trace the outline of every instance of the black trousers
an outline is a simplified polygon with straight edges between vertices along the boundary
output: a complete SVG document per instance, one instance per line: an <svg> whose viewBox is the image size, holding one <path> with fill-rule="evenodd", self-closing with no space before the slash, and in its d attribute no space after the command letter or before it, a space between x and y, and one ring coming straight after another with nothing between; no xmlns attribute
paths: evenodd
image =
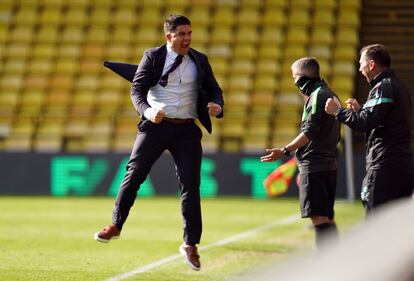
<svg viewBox="0 0 414 281"><path fill-rule="evenodd" d="M114 207L112 222L121 230L128 216L130 209L133 205L140 186L145 180L155 162L166 149L170 152L174 160L181 196L181 208L183 219L184 241L189 244L199 244L202 230L202 224L200 200L200 176L202 153L201 141L202 133L199 127L195 123L176 124L166 121L156 124L148 120L140 121L138 126L139 132L136 138L127 167L127 172L121 184Z"/></svg>
<svg viewBox="0 0 414 281"><path fill-rule="evenodd" d="M397 199L411 197L413 193L414 181L414 175L411 173L403 173L369 169L363 181L363 184L361 192L361 199L367 215L373 213L375 208L376 208Z"/></svg>

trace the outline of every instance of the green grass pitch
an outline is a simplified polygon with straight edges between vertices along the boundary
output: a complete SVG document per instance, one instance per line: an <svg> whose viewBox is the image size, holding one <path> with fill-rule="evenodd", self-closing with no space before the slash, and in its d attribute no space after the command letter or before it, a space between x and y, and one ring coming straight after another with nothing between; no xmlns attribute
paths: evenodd
<svg viewBox="0 0 414 281"><path fill-rule="evenodd" d="M178 248L182 240L182 223L179 198L171 197L158 197L150 199L137 198L120 238L106 245L93 240L93 233L110 223L114 198L91 198L15 197L0 197L0 280L22 280L63 281L104 280L146 265L161 259L178 253ZM194 272L186 266L181 258L141 274L131 276L128 280L162 281L223 280L255 267L271 258L278 260L288 259L291 254L301 250L312 250L315 236L309 226L309 220L300 219L297 199L256 200L248 198L225 198L202 200L203 219L203 235L200 247L254 228L294 215L298 217L293 223L273 228L225 245L208 249L200 253L202 265L201 272ZM336 219L341 232L363 219L363 210L359 203L336 202Z"/></svg>

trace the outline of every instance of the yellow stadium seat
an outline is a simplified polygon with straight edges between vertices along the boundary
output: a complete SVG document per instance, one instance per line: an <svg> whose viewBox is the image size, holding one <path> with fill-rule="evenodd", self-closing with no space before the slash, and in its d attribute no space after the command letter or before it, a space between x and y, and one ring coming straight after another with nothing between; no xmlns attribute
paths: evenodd
<svg viewBox="0 0 414 281"><path fill-rule="evenodd" d="M302 26L307 27L310 23L310 14L308 10L296 9L291 9L291 11L288 17L288 25L293 27L294 26Z"/></svg>
<svg viewBox="0 0 414 281"><path fill-rule="evenodd" d="M190 1L191 3L191 7L198 8L207 8L211 6L212 6L215 1L213 0L192 0Z"/></svg>
<svg viewBox="0 0 414 281"><path fill-rule="evenodd" d="M90 1L76 0L69 0L71 1L67 1L66 4L69 9L87 9L90 3L88 2Z"/></svg>
<svg viewBox="0 0 414 281"><path fill-rule="evenodd" d="M193 29L199 27L206 27L210 26L211 16L210 12L208 8L204 8L198 7L199 8L193 7L189 13L189 17L191 21Z"/></svg>
<svg viewBox="0 0 414 281"><path fill-rule="evenodd" d="M0 77L0 89L3 91L19 91L23 86L23 78L21 74L5 74Z"/></svg>
<svg viewBox="0 0 414 281"><path fill-rule="evenodd" d="M293 9L298 9L304 10L302 9L307 9L311 8L313 1L314 0L291 0L290 3L290 8Z"/></svg>
<svg viewBox="0 0 414 281"><path fill-rule="evenodd" d="M256 68L256 78L258 78L263 75L265 75L274 76L276 79L275 75L279 73L280 73L281 69L280 68L280 64L277 62L279 61L268 59L259 59L261 60L257 61Z"/></svg>
<svg viewBox="0 0 414 281"><path fill-rule="evenodd" d="M139 29L138 34L133 34L136 33L132 30L131 26L122 26L118 25L112 32L110 35L109 42L112 42L118 44L123 44L127 45L129 44L136 39L141 39L142 34L141 29Z"/></svg>
<svg viewBox="0 0 414 281"><path fill-rule="evenodd" d="M61 35L60 42L65 44L70 43L74 43L79 44L83 42L85 37L83 29L78 27L69 27L64 29Z"/></svg>
<svg viewBox="0 0 414 281"><path fill-rule="evenodd" d="M113 18L114 24L118 27L129 27L133 25L135 23L137 16L134 10L132 10L128 8L129 9L121 9L116 11L114 15L112 15L112 20Z"/></svg>
<svg viewBox="0 0 414 281"><path fill-rule="evenodd" d="M324 26L322 27L332 27L334 26L336 21L334 11L333 9L316 9L313 18L313 25L314 29L317 28Z"/></svg>
<svg viewBox="0 0 414 281"><path fill-rule="evenodd" d="M349 76L354 76L357 69L357 67L354 62L355 61L335 61L334 65L333 66L333 75L337 75L338 76L342 75Z"/></svg>
<svg viewBox="0 0 414 281"><path fill-rule="evenodd" d="M144 27L139 29L136 35L134 35L135 39L134 41L139 44L146 45L153 45L157 42L159 41L160 37L162 37L162 33L158 30L155 28L146 28Z"/></svg>
<svg viewBox="0 0 414 281"><path fill-rule="evenodd" d="M215 75L225 75L227 72L229 68L229 64L226 58L219 57L215 56L214 56L210 58L209 61L212 67L213 71Z"/></svg>
<svg viewBox="0 0 414 281"><path fill-rule="evenodd" d="M271 75L267 74L268 75L263 75L257 76L255 80L254 89L255 91L259 91L274 92L278 87L278 83L277 79L275 75Z"/></svg>
<svg viewBox="0 0 414 281"><path fill-rule="evenodd" d="M96 75L87 73L87 74L78 78L76 86L76 89L80 91L87 91L94 92L98 89L99 83L99 77Z"/></svg>
<svg viewBox="0 0 414 281"><path fill-rule="evenodd" d="M282 9L276 8L277 9L271 8L273 9L266 9L264 12L263 17L262 15L263 25L266 27L282 27L286 25L287 21L286 15Z"/></svg>
<svg viewBox="0 0 414 281"><path fill-rule="evenodd" d="M250 8L240 10L237 14L237 24L242 27L244 26L253 28L257 26L258 25L261 18L260 17L259 11L255 9L253 9L249 7Z"/></svg>
<svg viewBox="0 0 414 281"><path fill-rule="evenodd" d="M0 51L2 51L4 47L5 42L9 39L8 38L9 29L7 25L3 24L4 25L0 25Z"/></svg>
<svg viewBox="0 0 414 281"><path fill-rule="evenodd" d="M262 44L272 44L275 46L277 46L284 42L285 37L282 28L272 27L273 28L266 27L262 32L260 38L262 39L260 40Z"/></svg>
<svg viewBox="0 0 414 281"><path fill-rule="evenodd" d="M40 59L50 59L54 58L57 52L57 50L53 44L45 44L41 43L33 46L33 58Z"/></svg>
<svg viewBox="0 0 414 281"><path fill-rule="evenodd" d="M251 98L251 105L254 107L273 107L275 104L276 99L274 93L271 91L258 91L254 93Z"/></svg>
<svg viewBox="0 0 414 281"><path fill-rule="evenodd" d="M340 96L347 96L351 97L354 87L354 77L352 76L333 76L332 80L331 85L332 90Z"/></svg>
<svg viewBox="0 0 414 281"><path fill-rule="evenodd" d="M85 43L88 44L101 44L101 46L105 44L109 39L109 33L106 28L98 27L97 28L93 27L89 29L88 29L86 34L85 37Z"/></svg>
<svg viewBox="0 0 414 281"><path fill-rule="evenodd" d="M56 61L55 67L54 69L55 73L60 74L75 74L78 72L79 68L79 62L76 60L75 60L68 58L67 59L63 58Z"/></svg>
<svg viewBox="0 0 414 281"><path fill-rule="evenodd" d="M102 63L99 59L83 59L80 63L80 68L79 66L80 73L81 75L94 74L98 74L104 71Z"/></svg>
<svg viewBox="0 0 414 281"><path fill-rule="evenodd" d="M29 44L33 41L34 35L33 28L30 26L18 26L10 31L8 35L9 39L8 37L10 43L18 43Z"/></svg>
<svg viewBox="0 0 414 281"><path fill-rule="evenodd" d="M8 138L4 140L4 151L15 152L27 152L31 150L32 148L32 142L30 137L8 137Z"/></svg>
<svg viewBox="0 0 414 281"><path fill-rule="evenodd" d="M140 1L139 2L139 7L145 9L149 9L147 8L154 9L158 9L162 8L165 1L161 0L142 0Z"/></svg>
<svg viewBox="0 0 414 281"><path fill-rule="evenodd" d="M126 8L130 8L128 9L134 10L138 5L138 1L132 0L117 0L115 4L119 7Z"/></svg>
<svg viewBox="0 0 414 281"><path fill-rule="evenodd" d="M230 67L230 71L232 74L233 75L237 74L246 75L252 75L255 70L255 65L251 60L247 59L236 59L232 61L232 63Z"/></svg>
<svg viewBox="0 0 414 281"><path fill-rule="evenodd" d="M141 26L159 26L160 24L160 18L162 18L161 14L159 9L150 7L152 8L143 9L136 17L137 17L138 24Z"/></svg>
<svg viewBox="0 0 414 281"><path fill-rule="evenodd" d="M42 90L48 87L49 85L49 79L45 75L37 74L30 74L26 76L24 82L24 87L27 91L27 89L34 90Z"/></svg>
<svg viewBox="0 0 414 281"><path fill-rule="evenodd" d="M37 33L36 39L35 39L37 43L45 43L54 44L57 42L59 34L59 32L56 26L50 25L44 25L46 26L40 28Z"/></svg>
<svg viewBox="0 0 414 281"><path fill-rule="evenodd" d="M280 91L283 92L294 92L292 93L298 92L298 90L294 84L294 81L292 77L287 76L283 76L280 82Z"/></svg>
<svg viewBox="0 0 414 281"><path fill-rule="evenodd" d="M53 62L47 59L41 59L37 58L30 61L27 71L31 74L46 75L50 74L53 68Z"/></svg>
<svg viewBox="0 0 414 281"><path fill-rule="evenodd" d="M44 104L46 95L45 96L45 92L42 90L37 90L35 91L27 92L23 92L21 96L21 102L20 106L22 107L26 107L35 106L40 107Z"/></svg>
<svg viewBox="0 0 414 281"><path fill-rule="evenodd" d="M64 15L62 23L67 26L78 26L82 27L83 26L87 23L88 19L88 15L86 10L82 8L78 7L70 9L68 9Z"/></svg>
<svg viewBox="0 0 414 281"><path fill-rule="evenodd" d="M60 89L71 90L74 86L74 77L66 74L62 74L56 73L54 75L53 74L49 80L48 78L49 87L50 85L51 89Z"/></svg>
<svg viewBox="0 0 414 281"><path fill-rule="evenodd" d="M337 61L342 60L355 61L357 57L357 51L355 47L351 46L343 45L345 46L338 45L340 46L336 46L334 50L334 59Z"/></svg>
<svg viewBox="0 0 414 281"><path fill-rule="evenodd" d="M360 19L359 10L353 10L355 9L349 10L344 8L339 10L339 13L337 21L338 26L349 26L354 28L358 28L360 24Z"/></svg>
<svg viewBox="0 0 414 281"><path fill-rule="evenodd" d="M233 57L235 59L255 59L257 55L257 50L254 45L245 44L243 45L236 45L233 50L234 50Z"/></svg>
<svg viewBox="0 0 414 281"><path fill-rule="evenodd" d="M257 28L252 27L248 26L250 27L240 27L236 32L235 38L236 40L236 44L254 44L258 41L259 35L257 29Z"/></svg>
<svg viewBox="0 0 414 281"><path fill-rule="evenodd" d="M73 59L75 60L79 58L82 50L80 45L74 44L64 44L66 45L61 45L58 50L58 56L61 58Z"/></svg>
<svg viewBox="0 0 414 281"><path fill-rule="evenodd" d="M110 74L106 74L101 78L100 83L100 88L103 89L110 89L119 90L124 86L125 82L122 78L112 74L113 73L108 73Z"/></svg>
<svg viewBox="0 0 414 281"><path fill-rule="evenodd" d="M334 38L333 33L331 28L327 27L317 27L319 28L314 28L311 33L311 44L330 45L334 42Z"/></svg>
<svg viewBox="0 0 414 281"><path fill-rule="evenodd" d="M132 51L130 47L124 44L115 44L108 46L106 49L105 55L105 59L115 61L128 61L131 53Z"/></svg>
<svg viewBox="0 0 414 281"><path fill-rule="evenodd" d="M26 64L27 66L26 60L18 58L16 59L10 59L5 62L4 67L4 72L8 74L12 74L21 75L25 73L27 69Z"/></svg>
<svg viewBox="0 0 414 281"><path fill-rule="evenodd" d="M56 137L40 136L38 136L34 138L33 143L33 150L39 152L48 152L46 153L52 152L56 152L54 153L61 151L63 142L62 138Z"/></svg>
<svg viewBox="0 0 414 281"><path fill-rule="evenodd" d="M188 7L189 3L189 1L185 0L166 0L165 2L165 6L166 10L171 11L180 10L184 10Z"/></svg>
<svg viewBox="0 0 414 281"><path fill-rule="evenodd" d="M230 91L226 93L224 98L226 103L227 103L231 106L240 107L247 107L250 103L250 94L246 91Z"/></svg>
<svg viewBox="0 0 414 281"><path fill-rule="evenodd" d="M318 61L318 63L320 59L325 60L330 60L332 57L332 48L324 44L313 44L309 49L309 55L315 57Z"/></svg>
<svg viewBox="0 0 414 281"><path fill-rule="evenodd" d="M336 38L336 43L339 45L348 45L356 47L357 46L359 41L358 36L358 30L348 27L339 27L337 31Z"/></svg>
<svg viewBox="0 0 414 281"><path fill-rule="evenodd" d="M211 44L208 50L208 52L209 56L213 58L214 57L227 58L231 57L232 53L232 49L231 48L228 44L218 43L216 44Z"/></svg>
<svg viewBox="0 0 414 281"><path fill-rule="evenodd" d="M14 44L10 44L6 45L3 56L10 58L16 58L25 59L29 57L31 53L31 50L30 45L20 43L16 43Z"/></svg>
<svg viewBox="0 0 414 281"><path fill-rule="evenodd" d="M342 8L351 9L359 10L361 6L361 0L338 0L338 5L339 9L344 9Z"/></svg>
<svg viewBox="0 0 414 281"><path fill-rule="evenodd" d="M93 153L105 153L110 151L111 149L111 139L108 137L103 137L87 136L84 141L83 144L83 151Z"/></svg>
<svg viewBox="0 0 414 281"><path fill-rule="evenodd" d="M245 133L246 129L244 124L239 122L235 122L231 120L229 121L225 121L223 120L222 126L220 132L221 130L221 136L224 137L229 137L242 138Z"/></svg>
<svg viewBox="0 0 414 281"><path fill-rule="evenodd" d="M333 10L335 7L336 9L337 1L335 0L315 0L314 5L315 9L329 9Z"/></svg>
<svg viewBox="0 0 414 281"><path fill-rule="evenodd" d="M250 76L248 75L233 75L235 76L230 76L229 81L228 87L229 91L247 91L251 90L252 86L252 80Z"/></svg>
<svg viewBox="0 0 414 281"><path fill-rule="evenodd" d="M212 21L212 25L215 27L230 28L234 25L236 16L234 10L231 8L223 8L217 9L217 7L213 15Z"/></svg>
<svg viewBox="0 0 414 281"><path fill-rule="evenodd" d="M18 105L20 98L19 93L16 91L2 91L0 94L0 105L3 107L9 107L12 109L16 108L17 104Z"/></svg>
<svg viewBox="0 0 414 281"><path fill-rule="evenodd" d="M122 136L115 136L114 140L113 141L113 151L117 152L128 153L130 152L134 143L134 137L126 136L120 135ZM205 151L205 147L203 145L203 151Z"/></svg>
<svg viewBox="0 0 414 281"><path fill-rule="evenodd" d="M305 45L303 44L307 44L309 40L309 37L307 27L291 26L288 30L286 40L287 43Z"/></svg>
<svg viewBox="0 0 414 281"><path fill-rule="evenodd" d="M95 9L109 9L113 7L115 3L114 2L113 0L90 0L91 6L92 7ZM118 0L117 2L119 2Z"/></svg>
<svg viewBox="0 0 414 281"><path fill-rule="evenodd" d="M281 49L271 45L262 45L264 46L259 46L258 55L260 60L271 60L276 61L280 59L282 55L282 51Z"/></svg>
<svg viewBox="0 0 414 281"><path fill-rule="evenodd" d="M305 47L305 46L302 45L290 44L286 46L284 52L284 58L285 62L292 62L298 59L307 55L307 51Z"/></svg>
<svg viewBox="0 0 414 281"><path fill-rule="evenodd" d="M98 61L104 56L104 46L103 46L99 44L85 44L83 47L82 54L84 58L93 60Z"/></svg>
<svg viewBox="0 0 414 281"><path fill-rule="evenodd" d="M234 35L232 29L229 27L227 27L215 26L212 31L211 34L210 42L213 44L225 44L225 43L229 44L233 42L234 38L233 39Z"/></svg>
<svg viewBox="0 0 414 281"><path fill-rule="evenodd" d="M288 0L264 0L264 7L267 8L275 8L282 9L288 6Z"/></svg>
<svg viewBox="0 0 414 281"><path fill-rule="evenodd" d="M39 22L41 25L42 26L59 26L62 20L63 14L60 9L53 8L43 9L40 15Z"/></svg>
<svg viewBox="0 0 414 281"><path fill-rule="evenodd" d="M103 7L99 6L95 6L94 10L93 8L89 17L89 22L91 26L91 29L103 29L105 28L111 23L107 20L110 19L112 15L112 12L109 6L105 6Z"/></svg>

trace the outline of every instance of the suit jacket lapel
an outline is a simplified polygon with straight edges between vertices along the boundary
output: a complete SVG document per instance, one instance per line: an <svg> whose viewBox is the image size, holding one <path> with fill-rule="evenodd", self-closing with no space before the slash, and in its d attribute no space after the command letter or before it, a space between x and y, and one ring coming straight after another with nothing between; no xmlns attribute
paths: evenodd
<svg viewBox="0 0 414 281"><path fill-rule="evenodd" d="M159 48L157 53L155 54L154 69L154 78L153 85L156 85L161 77L164 66L166 59L167 51L165 43L164 45Z"/></svg>
<svg viewBox="0 0 414 281"><path fill-rule="evenodd" d="M189 55L190 57L194 62L197 68L197 80L199 89L203 88L202 87L202 80L203 74L202 76L203 70L201 66L201 63L198 56L195 53L191 48L189 51Z"/></svg>

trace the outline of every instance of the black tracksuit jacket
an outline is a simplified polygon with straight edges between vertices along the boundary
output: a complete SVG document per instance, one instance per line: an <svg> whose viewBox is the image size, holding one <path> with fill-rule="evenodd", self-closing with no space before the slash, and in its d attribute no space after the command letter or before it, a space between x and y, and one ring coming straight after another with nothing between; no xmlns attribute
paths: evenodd
<svg viewBox="0 0 414 281"><path fill-rule="evenodd" d="M309 95L304 107L300 131L311 141L306 145L297 149L296 154L299 170L302 174L307 173L337 170L337 145L340 139L340 123L335 120L334 116L327 114L324 109L327 98L337 97L329 88L323 80L314 82L308 91Z"/></svg>
<svg viewBox="0 0 414 281"><path fill-rule="evenodd" d="M412 99L406 88L391 69L386 69L371 81L372 90L369 92L368 99L359 112L355 112L342 108L336 112L336 116L337 120L347 125L351 128L358 131L365 132L366 136L366 166L367 172L369 169L409 173L413 173L412 152L410 146L410 133L412 129Z"/></svg>

